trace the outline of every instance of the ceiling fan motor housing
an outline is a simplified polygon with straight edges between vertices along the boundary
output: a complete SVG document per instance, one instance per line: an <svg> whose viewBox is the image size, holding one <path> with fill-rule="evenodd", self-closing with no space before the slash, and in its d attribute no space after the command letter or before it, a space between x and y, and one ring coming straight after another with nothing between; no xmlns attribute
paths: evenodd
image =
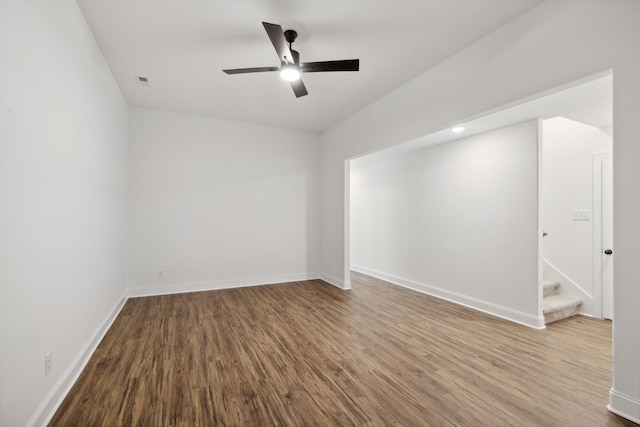
<svg viewBox="0 0 640 427"><path fill-rule="evenodd" d="M294 50L291 48L291 44L296 40L297 36L297 32L293 30L289 29L284 32L285 39L289 44L290 51L293 57L293 60L297 67L298 66L300 65L300 56L299 52Z"/></svg>
<svg viewBox="0 0 640 427"><path fill-rule="evenodd" d="M293 30L289 29L284 32L284 34L285 38L288 43L292 43L296 40L297 36L297 32Z"/></svg>

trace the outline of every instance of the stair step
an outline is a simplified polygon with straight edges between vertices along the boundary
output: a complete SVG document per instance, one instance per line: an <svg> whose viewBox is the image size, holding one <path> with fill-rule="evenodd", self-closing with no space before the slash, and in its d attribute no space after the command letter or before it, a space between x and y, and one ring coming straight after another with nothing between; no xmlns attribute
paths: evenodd
<svg viewBox="0 0 640 427"><path fill-rule="evenodd" d="M560 283L560 282L553 280L544 280L543 283L543 297L548 297L546 296L554 295L559 293Z"/></svg>
<svg viewBox="0 0 640 427"><path fill-rule="evenodd" d="M583 302L581 299L559 294L555 294L543 298L543 312L545 319L545 323L549 323L569 317L573 316L579 313Z"/></svg>

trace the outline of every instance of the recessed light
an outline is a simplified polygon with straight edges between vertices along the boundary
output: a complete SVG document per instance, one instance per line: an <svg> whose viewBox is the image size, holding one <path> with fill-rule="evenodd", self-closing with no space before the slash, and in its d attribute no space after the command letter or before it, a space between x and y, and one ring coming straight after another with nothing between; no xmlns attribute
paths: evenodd
<svg viewBox="0 0 640 427"><path fill-rule="evenodd" d="M463 126L456 126L452 128L451 127L451 131L455 133L460 133L464 131L465 129L465 127Z"/></svg>

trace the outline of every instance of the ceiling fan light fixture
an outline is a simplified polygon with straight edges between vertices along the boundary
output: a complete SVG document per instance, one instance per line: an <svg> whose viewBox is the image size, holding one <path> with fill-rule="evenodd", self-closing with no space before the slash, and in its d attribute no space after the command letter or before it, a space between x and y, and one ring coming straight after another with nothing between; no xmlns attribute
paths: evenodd
<svg viewBox="0 0 640 427"><path fill-rule="evenodd" d="M295 81L299 80L301 75L298 67L292 64L286 64L281 67L280 75L283 80L290 81Z"/></svg>
<svg viewBox="0 0 640 427"><path fill-rule="evenodd" d="M336 60L304 63L300 62L300 53L293 49L291 44L295 41L297 34L294 30L283 31L280 25L262 22L264 28L280 60L281 67L260 67L229 69L221 70L227 74L234 74L257 73L279 71L282 79L289 82L294 94L298 98L309 94L301 78L301 73L304 69L304 73L319 72L359 71L359 59Z"/></svg>

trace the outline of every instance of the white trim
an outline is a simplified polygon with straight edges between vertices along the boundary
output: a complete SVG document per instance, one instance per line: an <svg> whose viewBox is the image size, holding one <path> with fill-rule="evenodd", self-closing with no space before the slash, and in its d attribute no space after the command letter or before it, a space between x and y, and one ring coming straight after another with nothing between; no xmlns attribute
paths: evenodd
<svg viewBox="0 0 640 427"><path fill-rule="evenodd" d="M153 296L174 294L206 291L226 289L276 284L300 281L312 280L321 278L321 273L307 273L305 274L289 275L271 276L259 278L222 280L203 282L175 283L146 287L130 287L128 291L128 297L136 297Z"/></svg>
<svg viewBox="0 0 640 427"><path fill-rule="evenodd" d="M546 259L543 259L543 263L546 270L550 277L547 277L547 279L553 279L559 281L563 286L568 285L576 288L583 296L591 299L595 298L574 281L566 275Z"/></svg>
<svg viewBox="0 0 640 427"><path fill-rule="evenodd" d="M115 320L122 309L127 299L126 291L97 329L50 391L26 424L28 426L42 426L47 425L79 377L101 341Z"/></svg>
<svg viewBox="0 0 640 427"><path fill-rule="evenodd" d="M583 303L580 309L580 314L592 317L601 318L596 312L596 310L598 303L595 297L591 295L556 267L547 260L543 258L543 275L546 280L553 280L558 281L561 285L562 289L561 293L577 298L581 299Z"/></svg>
<svg viewBox="0 0 640 427"><path fill-rule="evenodd" d="M544 183L543 165L544 153L543 148L544 144L543 120L538 118L537 125L537 213L538 233L537 246L537 278L538 282L537 305L537 315L543 317L544 305L543 299L544 297L544 268L543 264L544 248L544 228L542 222L543 193Z"/></svg>
<svg viewBox="0 0 640 427"><path fill-rule="evenodd" d="M592 275L594 294L594 312L596 317L603 318L603 291L602 268L602 252L603 248L602 235L602 183L603 175L602 164L605 159L612 158L612 151L593 153L592 176L593 183L592 208L592 230L593 234L592 257Z"/></svg>
<svg viewBox="0 0 640 427"><path fill-rule="evenodd" d="M360 266L351 265L351 267L354 271L381 279L391 283L433 296L489 314L529 327L536 329L545 329L544 315L534 315L516 310L478 299L432 286Z"/></svg>
<svg viewBox="0 0 640 427"><path fill-rule="evenodd" d="M348 281L343 281L333 276L326 273L321 273L320 275L320 279L326 282L331 285L343 290L349 290L351 289L351 285L350 280Z"/></svg>
<svg viewBox="0 0 640 427"><path fill-rule="evenodd" d="M343 171L344 175L344 182L343 186L344 190L344 197L343 202L344 206L343 229L343 246L344 250L343 263L343 274L344 280L342 288L345 289L351 289L350 277L351 251L351 234L350 230L351 226L351 208L351 161L347 159L344 162L344 167Z"/></svg>
<svg viewBox="0 0 640 427"><path fill-rule="evenodd" d="M611 412L634 422L640 424L640 401L617 391L611 388L609 394L609 403L606 408Z"/></svg>

